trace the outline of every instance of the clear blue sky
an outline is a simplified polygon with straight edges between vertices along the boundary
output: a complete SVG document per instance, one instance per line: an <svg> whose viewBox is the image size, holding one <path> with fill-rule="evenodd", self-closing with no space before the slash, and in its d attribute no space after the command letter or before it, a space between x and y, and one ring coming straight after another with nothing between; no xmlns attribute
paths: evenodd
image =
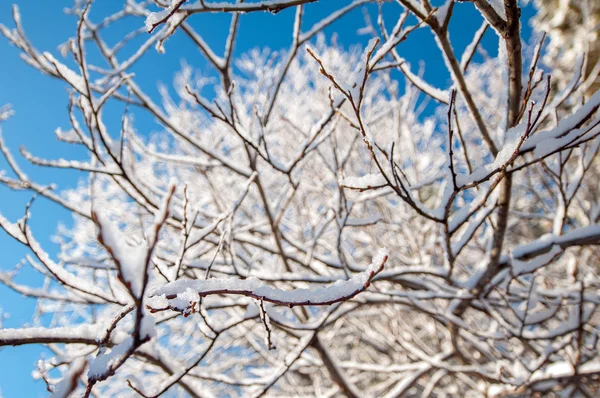
<svg viewBox="0 0 600 398"><path fill-rule="evenodd" d="M54 131L58 126L68 130L67 92L61 82L40 74L19 59L17 50L0 37L0 106L11 103L16 113L14 117L2 125L4 139L28 175L40 183L56 182L60 188L74 187L83 175L70 171L53 170L30 166L18 155L18 149L22 144L35 155L50 158L79 158L84 154L74 151L74 147L56 142ZM38 49L50 51L61 60L56 47L75 34L76 18L63 14L63 8L72 4L70 0L17 0L27 35ZM40 355L47 355L40 345L0 348L0 397L34 397L47 395L44 382L32 380L31 373ZM201 55L186 38L176 35L167 42L166 54L161 55L152 49L134 69L138 81L151 95L157 95L157 83L161 81L168 84L184 59L195 68L206 71L206 64ZM267 46L272 49L287 48L291 41L291 25L294 15L294 10L286 10L276 15L257 13L242 16L235 54L239 55L251 48ZM401 54L416 67L421 59L426 64L425 78L441 87L447 87L448 74L430 33L425 29L420 29L405 43L401 44ZM58 206L40 199L34 207L31 224L42 245L52 254L56 253L56 247L50 239L60 221L69 226L70 216ZM35 303L0 285L0 313L10 314L3 322L5 327L17 327L30 322ZM471 4L458 4L450 29L452 44L460 54L482 21ZM194 18L190 21L216 51L222 51L229 24L229 16L205 14ZM339 43L346 46L358 43L364 45L370 38L356 35L356 29L363 26L362 10L357 9L324 32L330 37L336 31ZM14 222L22 216L25 204L32 197L30 192L14 192L0 185L0 212ZM0 231L0 270L11 270L27 252L4 233ZM308 5L305 10L305 26L309 26L339 6L347 4L347 0L321 0L318 4ZM93 20L121 7L121 0L98 0L93 4L91 16ZM11 0L0 1L0 23L12 28ZM484 46L493 56L498 48L492 33L487 32ZM152 120L136 118L136 127L140 129L157 130ZM41 283L41 279L32 271L25 271L20 280L29 283ZM119 27L121 33L143 25L143 20L130 20ZM530 7L524 11L524 33L529 36L530 30L526 21L533 11ZM397 12L390 12L388 25L393 26ZM0 161L0 170L8 169L3 157ZM377 8L370 7L371 13Z"/></svg>

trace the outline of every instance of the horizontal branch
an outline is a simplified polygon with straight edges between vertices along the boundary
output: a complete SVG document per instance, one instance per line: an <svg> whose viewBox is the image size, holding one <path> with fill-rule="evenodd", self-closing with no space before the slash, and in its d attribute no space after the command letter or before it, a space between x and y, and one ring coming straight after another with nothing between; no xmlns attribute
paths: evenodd
<svg viewBox="0 0 600 398"><path fill-rule="evenodd" d="M100 325L81 325L73 326L52 328L36 327L28 328L0 329L0 346L16 346L28 344L45 344L58 343L81 344L93 345L98 344L100 334L106 329Z"/></svg>
<svg viewBox="0 0 600 398"><path fill-rule="evenodd" d="M600 224L596 224L573 230L563 235L558 236L549 234L545 235L534 241L525 245L520 246L512 250L512 257L521 260L525 260L533 258L550 251L554 246L558 246L563 249L574 246L593 245L600 245ZM500 261L501 264L506 264L510 262L509 256L503 256Z"/></svg>
<svg viewBox="0 0 600 398"><path fill-rule="evenodd" d="M169 302L170 308L183 311L191 307L201 297L220 294L241 295L272 303L291 307L312 305L317 306L329 305L350 299L368 288L372 279L383 270L384 265L388 258L386 249L380 249L369 267L364 271L347 280L340 280L329 286L310 289L297 289L289 291L281 290L265 284L256 278L252 277L243 280L230 278L224 279L194 280L181 280L169 283L150 292L151 297L164 295Z"/></svg>
<svg viewBox="0 0 600 398"><path fill-rule="evenodd" d="M151 33L155 28L168 21L174 14L181 13L188 15L199 13L216 12L241 12L245 13L259 11L264 11L276 13L290 7L301 5L318 1L319 0L267 0L249 3L235 2L237 3L199 1L187 7L182 7L186 0L181 0L173 5L159 12L151 13L146 20L146 28Z"/></svg>

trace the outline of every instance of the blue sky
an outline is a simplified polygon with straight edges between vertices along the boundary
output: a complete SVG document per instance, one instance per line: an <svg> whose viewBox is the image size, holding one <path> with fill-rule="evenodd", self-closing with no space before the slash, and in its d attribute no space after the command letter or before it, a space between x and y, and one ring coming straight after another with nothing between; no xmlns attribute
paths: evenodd
<svg viewBox="0 0 600 398"><path fill-rule="evenodd" d="M19 156L18 147L24 146L35 155L50 158L79 158L83 155L71 146L56 141L54 131L57 127L68 128L67 100L68 96L64 84L41 74L20 60L17 49L9 45L4 37L0 37L0 106L10 103L15 111L15 116L1 126L4 139L27 174L39 183L56 182L60 188L74 187L83 175L70 171L59 171L30 166ZM63 14L63 8L72 4L70 0L37 1L24 0L16 2L20 7L25 30L32 43L40 50L50 51L61 60L56 47L75 34L76 18ZM138 82L153 96L158 95L157 84L160 80L168 85L184 59L202 72L208 69L199 51L184 37L176 35L166 43L166 54L162 55L151 49L133 69ZM46 395L44 382L32 382L31 373L40 355L46 355L42 346L21 346L0 348L0 390L4 397L33 397ZM258 13L241 16L239 37L235 50L236 57L254 47L287 48L291 41L291 28L294 15L294 10L285 10L276 15ZM430 33L425 28L414 32L409 40L400 46L401 54L416 67L421 60L425 63L425 78L440 87L447 87L448 74ZM70 216L58 206L40 199L34 206L31 224L42 245L52 254L57 251L51 237L60 221L69 226ZM479 15L469 3L457 4L450 30L451 41L459 54L467 46L473 33L481 23ZM5 327L18 327L31 321L35 303L0 285L0 312L9 315L3 322ZM229 15L203 14L192 19L191 23L218 53L222 52L229 25ZM363 26L362 10L358 9L324 31L329 39L336 32L340 44L347 47L357 43L364 45L370 37L356 35L356 29ZM0 212L13 221L22 217L25 205L31 197L30 192L14 192L0 185ZM0 231L0 270L12 269L23 257L26 251L5 234ZM309 26L340 6L346 4L346 0L322 0L318 4L305 7L305 26ZM97 0L92 7L91 20L120 8L121 1ZM114 41L122 33L143 25L143 20L130 20L116 26L112 36L106 38ZM11 1L0 1L0 23L12 28ZM484 42L485 47L493 56L498 50L493 33L487 32ZM42 281L35 273L25 269L20 281L39 285ZM154 121L136 117L137 129L158 130ZM386 16L391 27L398 14L398 9L392 6ZM526 20L532 13L532 8L523 11L525 36L531 33ZM6 162L1 157L0 170L8 169ZM369 7L371 13L377 8Z"/></svg>

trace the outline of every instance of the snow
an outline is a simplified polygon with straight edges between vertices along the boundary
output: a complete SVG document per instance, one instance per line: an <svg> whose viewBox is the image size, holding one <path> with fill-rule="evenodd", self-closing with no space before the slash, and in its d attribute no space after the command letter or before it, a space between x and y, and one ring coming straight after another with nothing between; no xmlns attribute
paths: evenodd
<svg viewBox="0 0 600 398"><path fill-rule="evenodd" d="M557 246L553 246L550 251L535 258L529 261L522 261L515 258L511 261L512 268L515 275L519 275L533 272L543 266L549 263L557 256L562 253L562 249Z"/></svg>
<svg viewBox="0 0 600 398"><path fill-rule="evenodd" d="M39 165L57 168L67 168L92 172L100 172L108 174L120 174L120 170L115 164L109 164L105 166L96 166L90 162L85 162L74 160L67 160L62 158L54 160L46 160L33 155L23 148L20 149L22 154L29 162Z"/></svg>
<svg viewBox="0 0 600 398"><path fill-rule="evenodd" d="M350 218L346 219L345 224L347 226L359 227L364 226L376 224L378 222L382 219L381 215L372 215L372 216L365 218Z"/></svg>
<svg viewBox="0 0 600 398"><path fill-rule="evenodd" d="M450 5L455 1L453 0L446 0L446 1L442 6L438 7L438 9L435 15L440 25L444 25L446 18L447 17Z"/></svg>
<svg viewBox="0 0 600 398"><path fill-rule="evenodd" d="M516 151L523 134L525 133L525 125L523 124L511 129L507 131L508 138L506 142L498 153L493 163L493 167L496 168L501 167L507 163Z"/></svg>
<svg viewBox="0 0 600 398"><path fill-rule="evenodd" d="M340 81L336 81L344 95L356 106L358 106L360 99L360 95L368 75L367 71L365 70L369 65L368 55L375 47L378 39L372 38L364 50L361 59L352 74L353 78L352 83L348 83ZM326 65L322 59L321 61L326 72L336 69L331 65Z"/></svg>
<svg viewBox="0 0 600 398"><path fill-rule="evenodd" d="M403 0L408 4L414 9L422 15L426 15L425 16L428 14L421 2L414 0Z"/></svg>
<svg viewBox="0 0 600 398"><path fill-rule="evenodd" d="M69 68L65 65L59 62L52 54L48 52L44 52L43 54L46 59L53 65L57 73L61 76L72 86L81 93L87 93L85 81L82 76L81 76Z"/></svg>
<svg viewBox="0 0 600 398"><path fill-rule="evenodd" d="M496 156L494 161L478 168L468 177L468 183L476 182L484 179L494 172L499 170L502 168L507 166L510 160L519 148L522 143L522 138L527 126L527 122L522 122L522 123L508 130L506 134L507 140Z"/></svg>
<svg viewBox="0 0 600 398"><path fill-rule="evenodd" d="M171 198L175 190L175 186L170 184L166 194L160 204L154 213L154 221L147 229L144 234L145 242L137 244L128 244L128 236L104 214L94 213L100 228L100 236L102 244L107 248L119 269L120 276L122 280L128 288L135 299L141 299L143 293L145 288L144 284L147 280L148 265L152 251L155 246L159 231L169 214L169 207Z"/></svg>
<svg viewBox="0 0 600 398"><path fill-rule="evenodd" d="M378 51L374 54L369 63L369 71L390 52L394 48L407 37L405 36L415 27L410 27L406 29L402 30L402 27L405 21L405 17L400 17L392 31L392 34L388 38L382 45Z"/></svg>
<svg viewBox="0 0 600 398"><path fill-rule="evenodd" d="M549 364L544 370L535 372L532 376L531 379L532 382L542 379L558 379L558 378L570 376L574 374L574 369L572 363L565 361Z"/></svg>
<svg viewBox="0 0 600 398"><path fill-rule="evenodd" d="M557 126L549 130L539 132L527 139L523 145L522 150L530 150L538 147L543 141L552 142L551 139L557 139L578 128L579 125L588 118L590 114L600 106L600 91L598 91L587 100L586 103L571 115L560 120Z"/></svg>
<svg viewBox="0 0 600 398"><path fill-rule="evenodd" d="M29 179L27 175L20 169L18 165L15 161L11 153L6 146L3 138L1 128L0 130L0 150L4 156L6 161L9 165L11 169L15 172L21 181L28 181ZM4 177L4 172L3 169L0 173L0 177Z"/></svg>
<svg viewBox="0 0 600 398"><path fill-rule="evenodd" d="M382 270L388 255L386 249L380 249L370 266L364 271L347 280L339 280L328 286L309 289L303 288L287 291L268 286L254 276L243 280L231 278L221 279L216 278L205 280L179 280L154 289L150 292L150 296L156 296L165 295L173 307L182 310L189 307L190 303L197 302L199 296L205 296L213 294L237 294L249 296L264 301L288 305L327 305L353 297L368 287L371 279Z"/></svg>
<svg viewBox="0 0 600 398"><path fill-rule="evenodd" d="M255 2L244 3L240 2L211 2L207 0L199 0L187 6L181 7L180 10L190 13L205 11L221 11L225 9L232 11L245 12L260 9L267 10L276 10L282 7L285 7L289 0L266 0ZM145 27L147 31L150 31L154 25L168 16L181 1L175 0L171 0L170 6L158 12L153 12L148 15L145 21ZM366 1L360 0L356 2L360 4Z"/></svg>
<svg viewBox="0 0 600 398"><path fill-rule="evenodd" d="M490 260L486 257L479 261L475 264L474 269L471 275L465 280L460 282L460 286L468 290L472 289L478 284L481 279L487 272L490 265ZM449 304L447 311L453 312L456 306L462 302L462 298L454 300ZM469 295L468 291L462 291L459 293L459 297L465 295Z"/></svg>
<svg viewBox="0 0 600 398"><path fill-rule="evenodd" d="M315 141L320 134L324 137L326 137L334 131L334 127L329 127L325 133L323 133L327 124L329 124L336 109L338 109L344 103L345 99L343 96L339 96L334 102L331 107L331 110L323 115L320 120L313 124L307 138L304 142L294 158L294 160L289 163L290 165L284 167L285 170L291 170L291 165L298 162L306 153L308 151L314 149L319 141L315 142Z"/></svg>
<svg viewBox="0 0 600 398"><path fill-rule="evenodd" d="M458 235L451 245L451 252L454 256L458 255L463 248L469 242L473 235L479 227L491 213L495 208L495 202L490 202L480 210L476 213L475 217L471 217L463 231Z"/></svg>
<svg viewBox="0 0 600 398"><path fill-rule="evenodd" d="M590 147L589 148L586 152L584 156L583 163L583 168L588 168L591 163L596 156L600 148L600 137L598 137L590 143ZM573 196L575 192L571 192L569 197ZM583 174L583 169L581 172L582 176ZM582 177L581 175L580 180Z"/></svg>
<svg viewBox="0 0 600 398"><path fill-rule="evenodd" d="M535 146L534 153L534 158L539 159L543 158L559 150L563 147L574 143L577 141L582 142L588 138L592 138L600 133L600 124L596 124L595 126L588 130L588 127L584 127L579 129L575 129L570 131L563 136L556 138L552 138L552 137L540 142ZM595 124L597 120L592 123Z"/></svg>
<svg viewBox="0 0 600 398"><path fill-rule="evenodd" d="M383 187L387 185L387 182L383 176L379 173L377 174L367 174L363 176L357 177L346 177L341 180L340 185L348 188L357 189L367 189Z"/></svg>
<svg viewBox="0 0 600 398"><path fill-rule="evenodd" d="M585 62L585 58L583 54L578 54L574 62L574 66L573 70L575 71L571 80L561 92L555 95L553 99L550 104L545 107L541 116L541 120L543 120L547 117L555 112L560 105L564 103L567 98L575 91L581 81L584 62Z"/></svg>
<svg viewBox="0 0 600 398"><path fill-rule="evenodd" d="M225 59L215 54L208 44L205 41L195 30L190 30L189 33L194 42L198 44L198 48L199 46L205 54L208 59L213 63L221 68L225 67L226 63ZM161 36L161 33L158 33L157 36Z"/></svg>
<svg viewBox="0 0 600 398"><path fill-rule="evenodd" d="M23 284L19 284L14 281L15 273L11 271L0 271L0 283L5 285L11 289L25 296L60 301L67 301L77 303L104 303L103 299L86 297L82 298L81 296L71 292L57 289L36 288Z"/></svg>
<svg viewBox="0 0 600 398"><path fill-rule="evenodd" d="M25 228L25 233L26 239L32 251L44 265L50 273L54 275L56 279L78 291L87 295L90 295L105 299L107 301L113 301L114 299L110 297L110 293L103 290L93 284L88 280L74 275L58 264L56 264L42 248L34 237L29 228Z"/></svg>
<svg viewBox="0 0 600 398"><path fill-rule="evenodd" d="M77 386L79 377L83 371L86 364L85 358L77 358L72 362L68 371L64 373L63 378L55 387L54 391L51 395L52 398L66 398L70 396Z"/></svg>
<svg viewBox="0 0 600 398"><path fill-rule="evenodd" d="M529 301L527 317L522 321L526 324L532 325L539 324L547 320L556 315L556 312L559 306L558 304L551 303L553 304L546 303L544 306L548 308L534 312L531 312L532 308L537 304L537 300L534 300L534 296L538 295L534 292L532 292L532 296Z"/></svg>
<svg viewBox="0 0 600 398"><path fill-rule="evenodd" d="M14 113L14 111L12 110L10 105L5 105L1 107L0 108L0 122L2 122L8 120Z"/></svg>
<svg viewBox="0 0 600 398"><path fill-rule="evenodd" d="M519 246L512 250L512 257L519 258L527 256L530 253L536 252L538 250L543 249L551 245L554 241L555 236L551 234L547 234L527 244Z"/></svg>
<svg viewBox="0 0 600 398"><path fill-rule="evenodd" d="M158 12L152 12L146 17L145 24L146 31L150 32L157 23L162 20L166 18L173 10L176 4L172 4L172 5Z"/></svg>
<svg viewBox="0 0 600 398"><path fill-rule="evenodd" d="M101 228L101 238L104 245L109 249L114 260L118 266L124 283L135 297L139 298L142 293L144 278L146 270L147 255L148 249L143 245L128 245L128 236L109 220L107 216L101 213L95 213Z"/></svg>
<svg viewBox="0 0 600 398"><path fill-rule="evenodd" d="M132 347L133 343L133 337L128 337L117 345L103 352L102 351L90 362L88 370L88 378L93 379L97 379L101 377L105 374L125 356Z"/></svg>
<svg viewBox="0 0 600 398"><path fill-rule="evenodd" d="M580 324L588 322L591 316L594 312L595 306L583 306L583 312L581 318L579 313L580 309L578 305L572 305L569 309L569 314L568 319L563 320L555 327L545 330L540 328L536 328L532 330L523 330L523 337L527 339L536 339L540 340L545 339L554 339L558 337L574 331L578 329Z"/></svg>
<svg viewBox="0 0 600 398"><path fill-rule="evenodd" d="M487 21L484 22L474 35L473 39L469 45L465 49L462 55L460 63L461 69L463 72L466 70L468 63L471 59L476 50L478 45L480 42L482 37L487 29L488 25Z"/></svg>
<svg viewBox="0 0 600 398"><path fill-rule="evenodd" d="M579 372L582 373L596 373L600 372L600 361L589 361L579 366Z"/></svg>
<svg viewBox="0 0 600 398"><path fill-rule="evenodd" d="M65 142L72 143L81 143L82 141L80 136L76 133L74 129L66 130L66 131L62 129L60 127L56 129L55 130L55 134L58 139Z"/></svg>
<svg viewBox="0 0 600 398"><path fill-rule="evenodd" d="M524 258L545 251L550 250L553 245L562 246L568 246L579 242L594 241L600 240L600 224L595 224L585 227L574 229L562 235L547 234L529 243L517 247L512 250L512 257L517 259Z"/></svg>
<svg viewBox="0 0 600 398"><path fill-rule="evenodd" d="M8 220L0 213L0 228L4 229L7 233L20 242L25 244L26 240L25 239L25 235L22 231L18 223L13 223Z"/></svg>
<svg viewBox="0 0 600 398"><path fill-rule="evenodd" d="M103 333L103 329L97 325L77 325L73 326L52 328L39 327L7 329L0 329L0 346L9 345L19 345L24 343L16 344L13 342L44 340L51 340L55 339L61 341L82 338L93 340L98 340Z"/></svg>
<svg viewBox="0 0 600 398"><path fill-rule="evenodd" d="M488 196L489 185L486 183L482 183L484 184L480 184L480 190L475 198L467 204L463 205L461 209L454 213L448 224L449 231L453 232L456 230L471 217L472 213L480 206L487 202L493 202L497 199L498 191L494 190L491 195Z"/></svg>
<svg viewBox="0 0 600 398"><path fill-rule="evenodd" d="M156 337L156 324L154 318L146 306L142 306L141 310L142 312L142 316L139 333L141 339L144 339Z"/></svg>
<svg viewBox="0 0 600 398"><path fill-rule="evenodd" d="M554 241L559 244L568 242L574 240L584 240L591 239L595 238L597 241L600 236L600 224L595 224L589 226L575 229L563 235L556 237Z"/></svg>
<svg viewBox="0 0 600 398"><path fill-rule="evenodd" d="M491 6L502 19L506 20L506 14L504 2L503 0L488 0Z"/></svg>
<svg viewBox="0 0 600 398"><path fill-rule="evenodd" d="M447 166L449 162L446 162L446 165L448 173L448 177L443 183L443 189L441 189L441 193L437 208L434 210L433 215L438 219L443 219L448 202L452 199L452 196L454 192L454 187L452 182L451 169Z"/></svg>
<svg viewBox="0 0 600 398"><path fill-rule="evenodd" d="M428 95L441 103L448 104L450 96L447 90L442 90L432 86L410 70L410 64L404 59L396 56L396 61L401 64L399 67L406 77L413 85L421 90Z"/></svg>

